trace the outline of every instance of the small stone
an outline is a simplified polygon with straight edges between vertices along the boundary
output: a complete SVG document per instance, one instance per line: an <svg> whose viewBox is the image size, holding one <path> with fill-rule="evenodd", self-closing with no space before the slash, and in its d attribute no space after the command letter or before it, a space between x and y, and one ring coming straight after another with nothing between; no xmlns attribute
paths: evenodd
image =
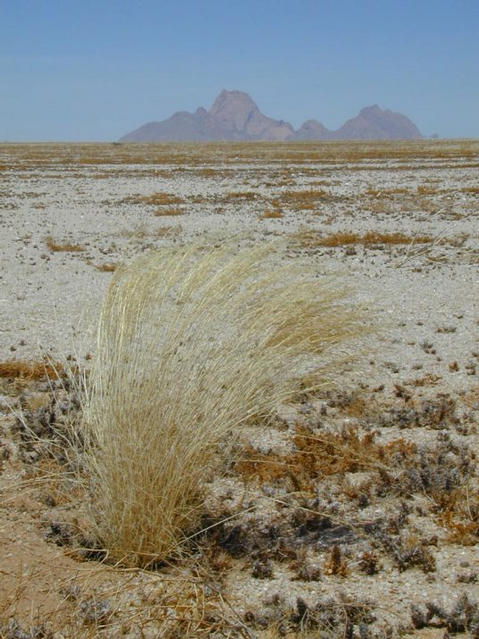
<svg viewBox="0 0 479 639"><path fill-rule="evenodd" d="M252 577L259 579L268 579L273 577L273 572L272 565L271 561L267 560L258 560L253 564Z"/></svg>

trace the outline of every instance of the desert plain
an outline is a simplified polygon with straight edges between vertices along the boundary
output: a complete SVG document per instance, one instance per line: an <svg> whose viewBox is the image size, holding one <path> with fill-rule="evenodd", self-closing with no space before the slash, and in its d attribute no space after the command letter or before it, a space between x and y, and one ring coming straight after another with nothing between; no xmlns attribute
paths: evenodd
<svg viewBox="0 0 479 639"><path fill-rule="evenodd" d="M0 636L12 639L40 637L416 637L479 636L479 505L477 467L479 400L479 141L416 140L405 142L134 144L0 144L0 507ZM63 473L67 455L60 455L62 426L80 411L75 391L61 372L69 361L75 371L87 370L95 351L95 321L109 282L118 265L148 251L192 243L206 247L229 241L241 246L274 241L281 260L309 262L319 274L347 285L351 307L359 306L373 329L361 340L347 346L319 389L299 391L268 423L252 423L237 444L237 456L212 483L204 507L205 531L181 559L146 570L114 567L89 538L84 494Z"/></svg>

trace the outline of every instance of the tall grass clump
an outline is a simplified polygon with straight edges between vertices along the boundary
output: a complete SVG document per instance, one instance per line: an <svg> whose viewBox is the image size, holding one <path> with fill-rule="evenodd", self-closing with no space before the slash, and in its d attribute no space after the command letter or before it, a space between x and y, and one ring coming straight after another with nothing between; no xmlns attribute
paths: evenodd
<svg viewBox="0 0 479 639"><path fill-rule="evenodd" d="M113 559L131 566L145 566L178 553L188 536L198 530L205 484L224 464L229 445L250 417L269 414L297 389L299 375L327 360L327 348L358 332L358 318L344 302L344 291L318 278L304 267L282 266L274 245L235 250L232 244L207 250L196 247L169 249L146 255L116 270L104 301L98 328L97 349L88 380L84 412L87 446L86 461L91 487L94 518L98 537Z"/></svg>

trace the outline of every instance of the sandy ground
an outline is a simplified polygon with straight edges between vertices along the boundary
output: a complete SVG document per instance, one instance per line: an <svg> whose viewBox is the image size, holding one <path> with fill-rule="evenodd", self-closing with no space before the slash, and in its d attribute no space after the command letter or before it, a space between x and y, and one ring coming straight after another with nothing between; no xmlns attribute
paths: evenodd
<svg viewBox="0 0 479 639"><path fill-rule="evenodd" d="M379 329L364 345L360 369L346 366L337 373L347 399L329 395L307 398L295 412L296 423L318 423L325 414L328 428L341 428L347 423L362 428L373 420L382 444L401 437L421 445L438 445L443 431L458 446L477 448L479 337L479 190L478 186L479 142L420 142L407 145L194 145L154 147L103 145L0 145L0 360L39 360L46 353L55 360L73 354L81 364L94 350L94 322L114 266L145 251L191 240L209 245L237 235L239 244L283 238L284 259L304 258L313 262L320 274L335 273L351 287L351 302L365 305ZM292 610L288 616L295 632L300 632L298 597L305 599L312 620L315 598L339 597L345 610L351 598L368 598L374 618L353 621L354 632L366 636L387 636L406 631L454 633L453 606L464 593L479 602L477 537L468 545L447 542L448 533L428 511L429 494L414 494L415 510L408 513L410 528L435 557L435 571L425 568L427 558L405 567L383 558L384 569L371 575L357 569L358 559L338 532L337 542L344 545L348 570L324 568L333 544L322 545L314 521L308 534L315 539L301 551L306 565L321 565L322 580L291 577L291 567L265 554L266 536L257 517L275 519L275 513L261 502L268 490L281 499L280 488L254 487L250 495L258 514L241 522L261 539L253 548L243 541L221 583L238 617L229 636L259 636L281 606ZM45 594L42 603L49 612L74 605L81 620L78 636L155 636L167 636L165 628L141 635L132 630L91 630L91 623L101 622L108 614L87 608L92 595L65 596L64 574L81 589L84 577L100 569L103 593L110 578L108 569L76 562L61 548L45 541L45 529L66 513L45 506L38 491L11 498L11 487L30 475L24 458L12 444L14 452L6 458L1 484L8 496L1 511L2 593L19 592L15 619L34 636L25 601L36 599L23 580L38 572ZM21 407L33 397L48 402L46 387L14 391L6 381L0 400L6 448L12 423L11 406ZM359 528L389 510L399 519L401 490L388 506L374 502L361 511ZM329 485L330 496L321 498L329 517L351 517L351 511ZM263 435L250 434L258 449L278 454L292 428L284 434L282 429L267 447ZM411 621L411 605L425 606L430 601L440 602L444 615L423 613L424 623ZM455 405L432 420L425 416L424 401L444 402L448 397ZM136 576L135 588L153 588L158 576ZM362 554L377 552L368 540L357 542ZM477 514L470 514L470 531L477 535ZM353 399L362 401L364 415L352 409ZM228 551L228 529L217 543ZM473 469L458 484L476 481ZM2 636L14 637L16 631L4 625ZM377 233L377 241L360 241L369 232ZM392 234L401 234L403 242L393 243ZM355 242L338 234L356 234ZM258 612L258 601L271 612ZM403 414L415 409L416 418ZM321 241L336 236L337 243ZM191 636L204 636L198 628Z"/></svg>

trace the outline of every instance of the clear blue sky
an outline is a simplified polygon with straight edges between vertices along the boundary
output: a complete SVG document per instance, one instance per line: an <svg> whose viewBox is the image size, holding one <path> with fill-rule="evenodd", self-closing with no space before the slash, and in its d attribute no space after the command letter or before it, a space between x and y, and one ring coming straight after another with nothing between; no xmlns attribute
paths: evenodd
<svg viewBox="0 0 479 639"><path fill-rule="evenodd" d="M113 140L148 121L165 119L177 110L193 110L202 105L208 109L221 88L246 90L265 114L290 121L297 128L308 118L316 118L329 128L336 128L363 107L375 103L410 116L424 134L439 133L441 137L479 137L479 0L196 0L0 0L0 140Z"/></svg>

